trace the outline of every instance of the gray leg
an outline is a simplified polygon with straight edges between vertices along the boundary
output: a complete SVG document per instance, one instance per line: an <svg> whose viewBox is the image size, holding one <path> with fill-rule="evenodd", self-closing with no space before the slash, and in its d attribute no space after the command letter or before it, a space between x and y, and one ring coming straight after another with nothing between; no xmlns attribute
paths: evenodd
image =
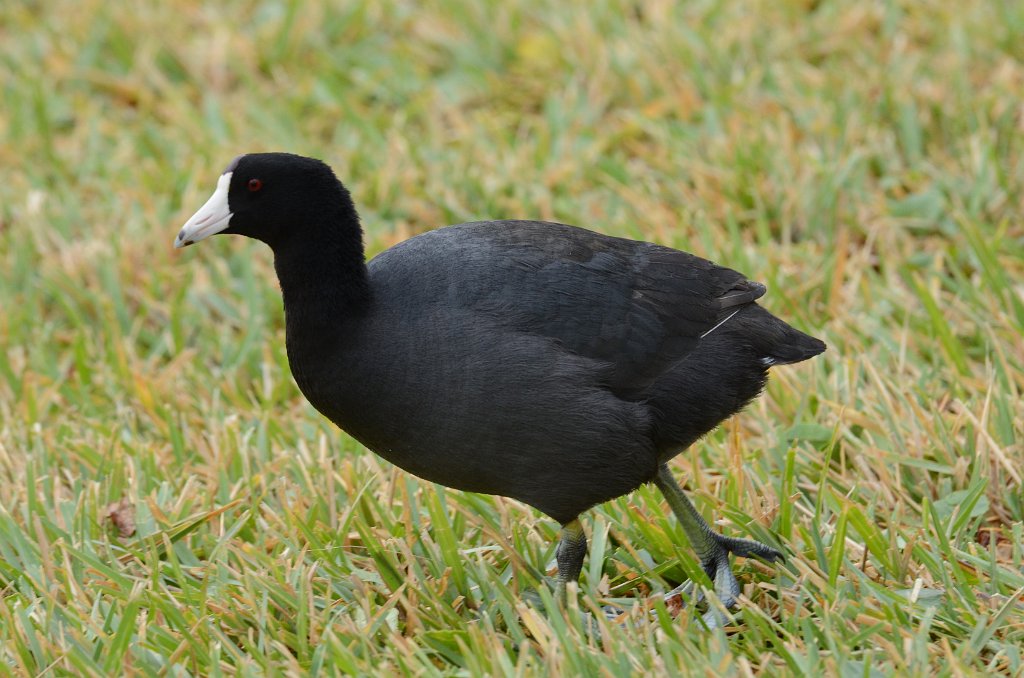
<svg viewBox="0 0 1024 678"><path fill-rule="evenodd" d="M756 557L770 562L783 560L783 555L775 549L756 541L727 537L714 532L686 496L666 465L662 465L654 481L668 502L697 554L705 571L714 584L716 594L727 609L736 606L736 597L740 592L740 586L729 566L729 552L744 557Z"/></svg>
<svg viewBox="0 0 1024 678"><path fill-rule="evenodd" d="M578 581L587 551L587 540L583 528L577 519L562 526L560 538L556 553L558 572L555 587L555 597L558 604L564 607L566 600L566 585L570 582Z"/></svg>

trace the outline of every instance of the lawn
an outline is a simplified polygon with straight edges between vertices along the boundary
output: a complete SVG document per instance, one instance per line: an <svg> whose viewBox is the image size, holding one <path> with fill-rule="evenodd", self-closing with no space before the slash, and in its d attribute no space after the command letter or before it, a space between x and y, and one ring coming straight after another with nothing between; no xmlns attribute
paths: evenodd
<svg viewBox="0 0 1024 678"><path fill-rule="evenodd" d="M337 0L330 9L292 1L137 3L49 0L0 6L0 675L625 674L929 675L1024 674L1024 106L1024 4L1012 0L587 2ZM542 218L679 247L730 266L769 286L763 305L830 344L826 355L775 371L764 396L672 463L700 510L727 534L774 540L791 554L782 567L739 561L744 602L732 625L708 632L693 611L665 605L660 595L700 571L680 528L653 487L600 506L584 518L592 548L579 585L578 614L546 615L520 598L553 572L557 523L514 501L446 490L389 466L335 428L303 401L285 357L282 308L269 250L255 241L221 236L180 252L171 249L175 233L212 190L220 171L238 152L284 149L332 163L359 206L371 254L431 227L481 218ZM582 614L608 605L622 610L617 619Z"/></svg>

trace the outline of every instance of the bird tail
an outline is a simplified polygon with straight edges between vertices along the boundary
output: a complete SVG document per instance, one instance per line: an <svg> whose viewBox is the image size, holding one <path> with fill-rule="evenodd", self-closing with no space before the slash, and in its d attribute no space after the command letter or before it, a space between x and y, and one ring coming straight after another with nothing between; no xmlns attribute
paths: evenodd
<svg viewBox="0 0 1024 678"><path fill-rule="evenodd" d="M791 364L803 361L820 354L826 350L826 343L794 328L756 304L751 304L743 308L737 319L745 326L745 334L753 344L755 349L761 354L763 362L767 365Z"/></svg>

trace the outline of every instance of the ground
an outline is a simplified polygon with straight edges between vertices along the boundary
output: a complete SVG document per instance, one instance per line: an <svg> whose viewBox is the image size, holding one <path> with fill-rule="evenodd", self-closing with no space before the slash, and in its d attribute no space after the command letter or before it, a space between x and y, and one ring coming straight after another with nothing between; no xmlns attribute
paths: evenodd
<svg viewBox="0 0 1024 678"><path fill-rule="evenodd" d="M0 10L0 613L0 667L20 675L347 673L625 675L645 672L952 675L1024 671L1024 467L1024 290L1024 107L1024 3L999 0L670 2L398 1L163 3L5 2ZM579 585L582 609L618 602L624 615L588 631L580 616L546 616L518 602L554 565L555 523L513 501L444 490L397 471L339 432L301 399L286 367L280 298L267 248L225 236L179 252L171 240L236 153L282 149L323 158L336 168L360 206L371 252L438 225L482 218L547 218L684 248L735 268L768 285L767 308L830 344L824 357L774 371L765 396L672 463L702 512L729 535L775 540L792 554L785 567L740 562L745 599L734 625L711 633L659 596L700 569L665 504L650 487L597 508L585 520L592 548Z"/></svg>

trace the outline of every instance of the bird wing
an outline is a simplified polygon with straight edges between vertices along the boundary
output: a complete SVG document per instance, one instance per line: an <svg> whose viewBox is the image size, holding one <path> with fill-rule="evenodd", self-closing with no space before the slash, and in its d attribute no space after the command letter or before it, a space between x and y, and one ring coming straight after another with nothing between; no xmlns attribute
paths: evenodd
<svg viewBox="0 0 1024 678"><path fill-rule="evenodd" d="M462 242L480 241L477 246L490 251L478 260L488 268L474 272L477 259L471 250L463 253L464 288L458 296L511 328L552 338L564 349L606 363L610 368L609 387L618 392L638 393L667 368L685 358L701 340L743 306L764 295L765 286L747 280L742 274L685 252L652 244L607 236L565 225L540 222L480 222L455 228L472 227L473 237ZM501 284L473 284L501 280Z"/></svg>

